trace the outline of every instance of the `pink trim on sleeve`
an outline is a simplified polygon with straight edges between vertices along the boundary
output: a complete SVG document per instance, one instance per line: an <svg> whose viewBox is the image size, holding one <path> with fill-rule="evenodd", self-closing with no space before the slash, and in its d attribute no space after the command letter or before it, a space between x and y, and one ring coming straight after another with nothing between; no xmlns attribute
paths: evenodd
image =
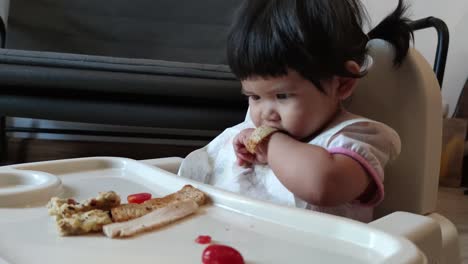
<svg viewBox="0 0 468 264"><path fill-rule="evenodd" d="M332 154L340 154L345 155L353 159L359 163L366 171L371 177L374 181L377 187L377 190L373 198L369 200L364 203L361 203L361 205L366 206L371 206L369 207L375 206L383 200L384 196L384 189L381 177L379 175L377 172L370 164L366 159L359 154L351 150L341 147L328 148L328 152Z"/></svg>

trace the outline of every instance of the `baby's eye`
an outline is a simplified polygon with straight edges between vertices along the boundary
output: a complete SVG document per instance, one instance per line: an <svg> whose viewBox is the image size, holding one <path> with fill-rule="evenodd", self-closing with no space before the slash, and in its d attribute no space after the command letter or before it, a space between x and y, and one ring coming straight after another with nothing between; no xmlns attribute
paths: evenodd
<svg viewBox="0 0 468 264"><path fill-rule="evenodd" d="M285 93L281 93L283 94L276 94L276 98L281 100L286 99L290 97L290 95Z"/></svg>
<svg viewBox="0 0 468 264"><path fill-rule="evenodd" d="M259 100L260 98L260 96L256 95L249 95L249 98L255 101Z"/></svg>

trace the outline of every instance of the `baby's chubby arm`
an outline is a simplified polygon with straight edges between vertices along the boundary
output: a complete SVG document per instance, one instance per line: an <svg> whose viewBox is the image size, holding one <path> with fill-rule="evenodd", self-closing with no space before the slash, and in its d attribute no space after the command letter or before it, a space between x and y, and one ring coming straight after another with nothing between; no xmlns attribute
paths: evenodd
<svg viewBox="0 0 468 264"><path fill-rule="evenodd" d="M371 179L362 166L356 161L346 155L338 154L331 154L324 148L298 141L295 139L283 133L274 133L266 140L257 146L258 152L263 154L274 173L286 188L305 201L314 205L321 206L335 206L353 201L361 195L371 183Z"/></svg>

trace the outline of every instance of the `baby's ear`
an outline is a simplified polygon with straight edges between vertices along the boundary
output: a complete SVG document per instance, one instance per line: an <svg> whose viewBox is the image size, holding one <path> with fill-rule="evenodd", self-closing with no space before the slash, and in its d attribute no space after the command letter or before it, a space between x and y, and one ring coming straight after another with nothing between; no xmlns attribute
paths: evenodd
<svg viewBox="0 0 468 264"><path fill-rule="evenodd" d="M338 91L338 97L342 100L344 100L351 96L357 84L357 78L349 77L338 77L339 84ZM354 61L347 61L345 64L346 69L350 72L355 74L359 74L360 70L360 68L358 64Z"/></svg>

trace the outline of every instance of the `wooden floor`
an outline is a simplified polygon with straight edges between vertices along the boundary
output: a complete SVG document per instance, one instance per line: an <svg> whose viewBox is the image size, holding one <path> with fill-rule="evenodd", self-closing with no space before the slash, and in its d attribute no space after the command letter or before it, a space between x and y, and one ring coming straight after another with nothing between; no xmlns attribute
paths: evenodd
<svg viewBox="0 0 468 264"><path fill-rule="evenodd" d="M463 264L468 264L468 195L463 194L464 188L454 188L440 187L439 192L437 211L440 214L448 218L451 222L455 224L459 233L460 249Z"/></svg>
<svg viewBox="0 0 468 264"><path fill-rule="evenodd" d="M45 140L29 139L10 139L9 144L9 164L70 158L97 156L113 156L126 157L136 159L146 159L175 156L180 157L184 157L189 153L201 146L173 146L153 144L129 143L105 142L73 141ZM462 258L464 264L468 264L468 196L463 194L463 188L454 188L440 187L438 206L437 212L451 220L457 227L459 234Z"/></svg>

